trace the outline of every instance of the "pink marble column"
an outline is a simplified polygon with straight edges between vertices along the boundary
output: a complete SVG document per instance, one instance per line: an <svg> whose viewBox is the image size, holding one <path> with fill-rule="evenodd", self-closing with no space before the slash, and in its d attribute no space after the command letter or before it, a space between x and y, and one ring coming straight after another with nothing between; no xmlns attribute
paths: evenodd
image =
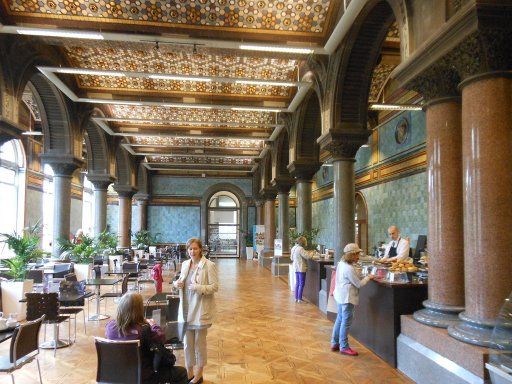
<svg viewBox="0 0 512 384"><path fill-rule="evenodd" d="M273 198L267 197L265 201L265 215L264 213L265 228L264 257L272 257L274 252L274 242L276 234L275 205L275 194Z"/></svg>
<svg viewBox="0 0 512 384"><path fill-rule="evenodd" d="M118 239L118 243L120 247L127 248L131 248L131 230L132 208L132 199L135 192L122 192L118 191L119 211L119 220Z"/></svg>
<svg viewBox="0 0 512 384"><path fill-rule="evenodd" d="M464 228L465 287L465 311L460 314L462 322L455 326L449 328L449 334L458 339L469 343L494 347L491 334L495 319L503 302L512 290L512 163L511 159L512 149L512 79L509 73L500 72L487 74L471 78L462 83L462 132L463 154Z"/></svg>
<svg viewBox="0 0 512 384"><path fill-rule="evenodd" d="M461 107L459 98L442 98L429 102L426 109L427 147L428 179L428 239L429 261L429 299L423 303L425 308L415 313L414 318L418 321L428 325L445 328L458 322L458 313L464 310L464 274L463 229L462 174L462 150Z"/></svg>
<svg viewBox="0 0 512 384"><path fill-rule="evenodd" d="M263 200L256 200L256 224L259 225L264 225L264 205L265 201Z"/></svg>

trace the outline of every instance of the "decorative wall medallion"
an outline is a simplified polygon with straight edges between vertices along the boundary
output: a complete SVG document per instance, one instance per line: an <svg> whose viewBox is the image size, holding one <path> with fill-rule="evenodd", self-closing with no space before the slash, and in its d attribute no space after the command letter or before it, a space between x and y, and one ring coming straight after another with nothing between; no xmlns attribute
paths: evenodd
<svg viewBox="0 0 512 384"><path fill-rule="evenodd" d="M408 138L410 129L408 120L405 118L401 118L403 119L400 119L395 128L395 139L398 144L403 144L407 139Z"/></svg>

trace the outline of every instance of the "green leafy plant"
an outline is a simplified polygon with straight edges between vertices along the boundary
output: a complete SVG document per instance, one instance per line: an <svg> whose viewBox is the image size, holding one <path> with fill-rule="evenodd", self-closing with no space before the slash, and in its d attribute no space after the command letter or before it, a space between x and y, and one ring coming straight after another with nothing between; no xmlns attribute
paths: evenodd
<svg viewBox="0 0 512 384"><path fill-rule="evenodd" d="M302 236L306 238L307 242L307 246L304 248L307 250L312 250L316 249L317 246L316 241L318 234L320 230L317 228L312 228L311 230L307 230L302 232L298 232L295 228L291 228L289 232L289 235L291 243L294 244L298 238Z"/></svg>
<svg viewBox="0 0 512 384"><path fill-rule="evenodd" d="M98 252L93 238L87 235L82 235L79 242L75 243L67 239L62 239L58 240L60 253L61 252L69 251L72 260L78 264L87 264L92 262L93 255Z"/></svg>
<svg viewBox="0 0 512 384"><path fill-rule="evenodd" d="M136 248L139 249L146 249L150 246L155 244L157 242L157 238L159 234L153 235L147 230L138 230L133 236L132 241Z"/></svg>
<svg viewBox="0 0 512 384"><path fill-rule="evenodd" d="M96 249L98 253L102 253L107 250L109 254L115 254L117 245L117 237L115 234L111 233L105 230L96 237L95 242Z"/></svg>
<svg viewBox="0 0 512 384"><path fill-rule="evenodd" d="M24 280L29 262L33 261L42 256L42 251L39 247L40 235L40 225L36 223L36 225L25 228L21 234L15 232L12 234L0 234L2 238L1 242L5 243L14 254L14 257L4 260L4 264L9 270L7 273L10 277L16 281Z"/></svg>
<svg viewBox="0 0 512 384"><path fill-rule="evenodd" d="M240 229L239 232L240 232L240 236L242 236L245 240L246 247L253 247L253 234L251 230L247 230L247 231Z"/></svg>

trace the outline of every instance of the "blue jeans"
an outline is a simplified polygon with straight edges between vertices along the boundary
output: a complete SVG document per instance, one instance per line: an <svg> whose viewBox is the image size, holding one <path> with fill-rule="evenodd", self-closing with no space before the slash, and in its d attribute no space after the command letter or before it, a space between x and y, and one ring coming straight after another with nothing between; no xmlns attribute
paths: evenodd
<svg viewBox="0 0 512 384"><path fill-rule="evenodd" d="M353 316L354 305L350 303L344 304L338 304L338 311L336 320L334 326L332 335L331 344L339 344L341 349L349 348L348 337L348 332L352 322Z"/></svg>
<svg viewBox="0 0 512 384"><path fill-rule="evenodd" d="M296 276L295 295L296 300L302 300L302 296L305 283L306 272L295 272Z"/></svg>

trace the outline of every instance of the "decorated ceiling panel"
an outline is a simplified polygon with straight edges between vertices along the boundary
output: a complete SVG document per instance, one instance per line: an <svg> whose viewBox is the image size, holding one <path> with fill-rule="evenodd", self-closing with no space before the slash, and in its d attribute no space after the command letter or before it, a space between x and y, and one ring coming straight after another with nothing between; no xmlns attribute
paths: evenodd
<svg viewBox="0 0 512 384"><path fill-rule="evenodd" d="M55 18L79 21L90 21L113 24L127 24L160 27L179 27L189 29L238 30L278 32L292 34L321 35L325 33L330 10L333 2L329 0L187 0L171 1L149 0L132 1L108 0L3 0L12 16L24 17Z"/></svg>
<svg viewBox="0 0 512 384"><path fill-rule="evenodd" d="M226 139L216 138L184 138L147 136L149 137L135 137L131 138L131 143L141 145L175 146L182 147L222 147L229 148L252 149L262 149L264 144L263 140Z"/></svg>
<svg viewBox="0 0 512 384"><path fill-rule="evenodd" d="M191 164L200 164L223 165L233 165L250 166L254 164L253 160L249 158L220 157L203 157L181 156L148 156L147 159L149 163L164 163L168 164L172 163Z"/></svg>
<svg viewBox="0 0 512 384"><path fill-rule="evenodd" d="M179 121L202 122L206 123L214 121L227 123L232 122L242 124L275 124L276 119L275 113L252 111L242 111L222 109L205 109L177 108L157 106L110 105L112 117L126 119L138 119Z"/></svg>

